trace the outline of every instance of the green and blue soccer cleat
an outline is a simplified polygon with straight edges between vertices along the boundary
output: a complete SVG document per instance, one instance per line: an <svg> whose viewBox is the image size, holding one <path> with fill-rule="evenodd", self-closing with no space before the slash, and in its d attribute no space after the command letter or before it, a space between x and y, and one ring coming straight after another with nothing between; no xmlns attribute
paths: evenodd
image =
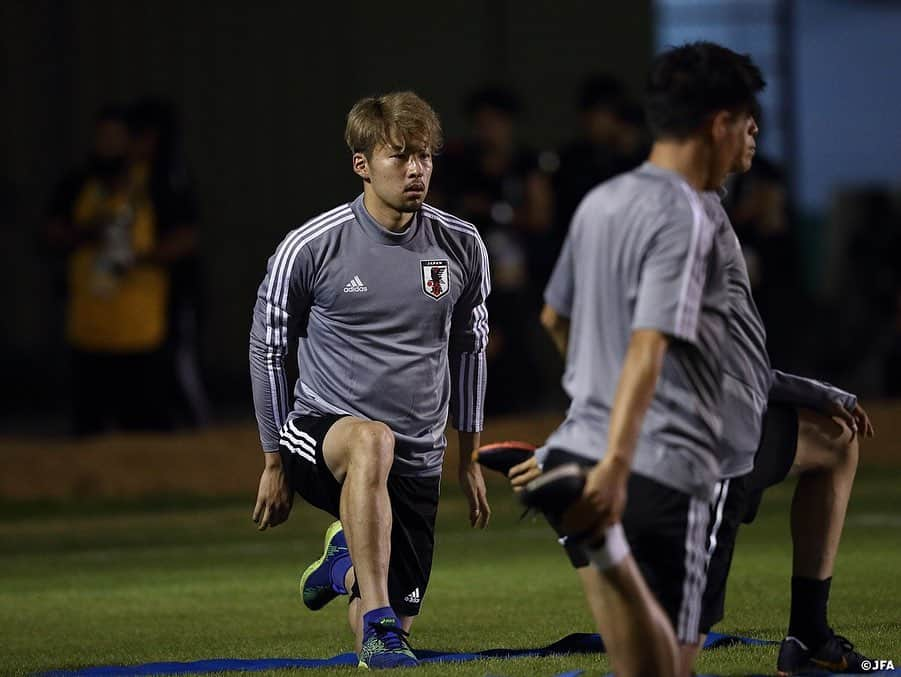
<svg viewBox="0 0 901 677"><path fill-rule="evenodd" d="M376 621L370 622L365 626L358 667L368 669L384 669L417 666L419 663L407 640L408 633L400 627L396 618L392 616L384 616Z"/></svg>
<svg viewBox="0 0 901 677"><path fill-rule="evenodd" d="M342 526L340 521L336 521L328 527L325 536L324 551L321 557L304 571L299 584L304 604L311 610L319 610L339 595L347 594L344 584L344 577L351 564L350 556Z"/></svg>

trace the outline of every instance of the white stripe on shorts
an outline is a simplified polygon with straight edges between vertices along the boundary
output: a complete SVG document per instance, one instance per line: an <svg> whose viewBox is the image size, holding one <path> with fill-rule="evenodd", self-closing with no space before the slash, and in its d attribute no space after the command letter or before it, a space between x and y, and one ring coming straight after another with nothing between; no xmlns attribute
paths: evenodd
<svg viewBox="0 0 901 677"><path fill-rule="evenodd" d="M315 452L316 441L308 434L298 429L293 423L293 421L288 421L282 429L281 443L287 448L290 453L298 455L316 465Z"/></svg>
<svg viewBox="0 0 901 677"><path fill-rule="evenodd" d="M685 546L685 577L683 581L683 592L678 617L677 638L680 643L691 644L697 642L702 598L706 580L706 545L709 508L709 502L691 497L688 510Z"/></svg>
<svg viewBox="0 0 901 677"><path fill-rule="evenodd" d="M714 523L710 531L707 553L706 566L709 566L710 561L715 551L718 542L717 538L719 529L722 523L724 509L728 494L730 483L730 479L726 479L716 484L715 490L715 498L711 507L715 514Z"/></svg>

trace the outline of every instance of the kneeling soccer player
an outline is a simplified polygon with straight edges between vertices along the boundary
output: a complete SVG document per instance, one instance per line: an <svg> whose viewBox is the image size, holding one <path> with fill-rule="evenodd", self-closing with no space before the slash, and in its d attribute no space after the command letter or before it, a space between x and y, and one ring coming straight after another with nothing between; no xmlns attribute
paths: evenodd
<svg viewBox="0 0 901 677"><path fill-rule="evenodd" d="M431 570L440 477L446 442L444 432L449 412L460 435L460 483L469 502L471 525L482 528L491 515L480 467L470 460L483 424L489 275L486 250L474 226L424 204L432 171L432 153L442 146L440 120L429 105L410 91L359 100L348 114L345 138L352 154L353 171L363 180L363 195L322 214L287 235L270 259L253 314L250 347L254 400L265 460L253 517L261 530L285 521L291 509L293 492L340 520L327 529L324 555L302 574L303 603L315 611L342 593L350 595L349 616L361 667L385 668L418 664L406 637L427 590ZM289 391L283 361L293 337L297 339L298 380Z"/></svg>

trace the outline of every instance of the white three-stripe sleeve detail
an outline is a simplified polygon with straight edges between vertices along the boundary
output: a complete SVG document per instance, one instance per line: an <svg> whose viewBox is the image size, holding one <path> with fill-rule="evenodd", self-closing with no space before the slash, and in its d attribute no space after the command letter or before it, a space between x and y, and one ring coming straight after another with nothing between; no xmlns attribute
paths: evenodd
<svg viewBox="0 0 901 677"><path fill-rule="evenodd" d="M354 217L348 206L344 206L331 211L295 231L285 239L277 252L269 278L269 282L266 294L267 303L266 312L266 342L267 346L266 365L269 372L273 418L276 428L280 428L287 417L288 407L288 389L284 369L281 362L288 345L288 313L286 307L293 268L297 255L308 242Z"/></svg>

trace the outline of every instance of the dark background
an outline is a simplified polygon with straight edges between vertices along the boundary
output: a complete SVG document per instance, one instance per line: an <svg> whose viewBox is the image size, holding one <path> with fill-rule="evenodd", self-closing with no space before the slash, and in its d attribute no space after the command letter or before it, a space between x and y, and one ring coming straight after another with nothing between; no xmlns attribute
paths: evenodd
<svg viewBox="0 0 901 677"><path fill-rule="evenodd" d="M554 148L569 137L575 121L574 93L583 76L595 70L612 71L638 92L657 43L661 13L651 2L491 1L409 3L345 1L321 3L278 2L18 1L0 5L0 26L5 74L0 102L3 263L0 272L3 308L1 404L7 430L51 429L53 417L65 413L67 362L62 332L62 306L53 293L36 239L45 206L56 182L88 153L94 112L107 101L125 101L144 94L165 95L176 104L184 131L186 156L199 190L203 303L201 362L218 417L252 415L247 367L247 338L254 297L269 255L287 231L315 215L353 197L361 190L342 139L346 111L357 98L394 89L413 89L436 107L451 138L465 132L461 106L467 90L484 81L502 81L519 91L526 105L520 132L537 148ZM869 30L881 35L901 24L898 3L822 0L851 46L866 44ZM800 169L823 161L804 144L811 119L827 127L830 110L785 96L784 113L796 123L783 128L797 185ZM819 364L806 364L875 396L885 396L879 377L882 362L855 369L862 356L849 354L847 365L833 354ZM863 78L881 98L860 103L859 110L897 111L896 73L901 61L880 57L884 71L851 72L855 83ZM844 60L827 32L820 42L804 42L792 64L815 68L819 48L836 63ZM897 127L865 128L866 118L852 130L897 157L901 142ZM809 0L795 14L794 39L824 27L816 1ZM808 190L806 232L829 219L831 202ZM836 337L827 317L812 340L822 343ZM898 169L892 177L862 177L897 191ZM892 326L895 309L887 307L876 332ZM784 77L801 87L798 72L782 72ZM849 122L846 110L836 115L835 127ZM853 26L841 19L843 11L856 12ZM813 291L830 287L817 277ZM872 159L857 158L861 166L873 166ZM839 301L827 311L843 312ZM850 348L871 355L867 346Z"/></svg>

